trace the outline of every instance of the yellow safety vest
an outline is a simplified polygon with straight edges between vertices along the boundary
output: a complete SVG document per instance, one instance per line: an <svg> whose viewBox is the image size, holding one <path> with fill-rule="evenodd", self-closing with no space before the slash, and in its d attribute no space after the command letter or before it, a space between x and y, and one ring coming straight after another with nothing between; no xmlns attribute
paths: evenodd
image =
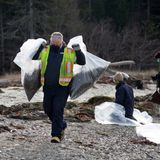
<svg viewBox="0 0 160 160"><path fill-rule="evenodd" d="M62 86L68 86L73 76L73 67L75 60L75 51L71 48L69 48L65 47L64 50L63 58L61 64L60 70L59 83ZM49 54L50 50L50 45L48 46L42 50L40 54L38 59L41 60L42 64L41 69L41 84L44 85L44 74L45 74L48 61ZM53 75L54 77L54 72Z"/></svg>

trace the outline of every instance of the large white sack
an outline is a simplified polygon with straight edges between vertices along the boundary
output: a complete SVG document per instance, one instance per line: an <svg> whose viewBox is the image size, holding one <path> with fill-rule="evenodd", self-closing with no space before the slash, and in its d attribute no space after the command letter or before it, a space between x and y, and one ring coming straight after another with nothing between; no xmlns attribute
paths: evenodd
<svg viewBox="0 0 160 160"><path fill-rule="evenodd" d="M71 45L77 43L79 44L81 49L85 56L86 62L86 64L82 66L74 64L74 70L73 68L74 76L72 82L70 96L71 99L74 99L80 96L81 95L90 88L91 88L101 75L107 68L109 66L110 62L104 60L88 52L87 53L86 45L84 44L82 36L79 36L72 38L69 42L67 46L69 47L73 46Z"/></svg>
<svg viewBox="0 0 160 160"><path fill-rule="evenodd" d="M139 122L144 124L148 124L152 122L153 120L153 118L145 111L141 112L137 109L134 109L133 115L135 119Z"/></svg>
<svg viewBox="0 0 160 160"><path fill-rule="evenodd" d="M143 125L142 125L138 127L136 127L136 132L138 136L140 136L144 137L148 140L155 143L160 144L160 124L154 123L149 123L151 124Z"/></svg>
<svg viewBox="0 0 160 160"><path fill-rule="evenodd" d="M138 121L131 120L127 118L125 118L125 112L124 107L118 104L111 102L105 102L95 107L95 118L98 123L105 124L113 124L129 126L136 126L136 132L138 136L144 137L148 140L155 143L160 144L160 124L154 123L152 123L153 119L146 111L142 112L141 113L138 109L134 109L133 115L137 120ZM143 125L141 124L142 122L143 124Z"/></svg>
<svg viewBox="0 0 160 160"><path fill-rule="evenodd" d="M36 61L32 60L28 62L28 70L25 70L23 79L23 84L25 92L29 101L30 101L35 94L39 89L41 86L41 62L37 60Z"/></svg>
<svg viewBox="0 0 160 160"><path fill-rule="evenodd" d="M135 126L139 125L139 123L133 120L131 120L127 118L125 118L125 112L124 107L120 105L113 102L105 102L95 107L95 119L98 123L105 124L115 124L129 126Z"/></svg>
<svg viewBox="0 0 160 160"><path fill-rule="evenodd" d="M25 42L23 44L20 49L20 51L16 56L14 60L14 63L18 65L21 69L21 82L24 87L25 92L29 101L31 100L34 95L38 90L41 86L40 81L40 75L41 65L41 61L37 60L32 60L33 57L39 48L42 43L46 43L46 40L45 40L41 38L37 38L39 39L29 39Z"/></svg>
<svg viewBox="0 0 160 160"><path fill-rule="evenodd" d="M29 39L23 43L23 44L20 48L20 52L18 53L17 54L13 61L16 64L24 71L26 70L28 66L27 67L28 63L26 66L25 62L28 61L32 60L33 57L39 48L42 43L47 43L45 39L39 38L37 39Z"/></svg>
<svg viewBox="0 0 160 160"><path fill-rule="evenodd" d="M96 121L102 124L115 124L129 126L139 126L141 122L142 123L151 123L152 121L152 117L148 115L148 114L146 111L144 115L144 113L139 111L140 110L134 109L133 117L135 114L136 116L134 117L138 120L137 121L133 120L130 119L125 117L125 112L124 107L120 105L113 102L105 102L95 107L95 117Z"/></svg>

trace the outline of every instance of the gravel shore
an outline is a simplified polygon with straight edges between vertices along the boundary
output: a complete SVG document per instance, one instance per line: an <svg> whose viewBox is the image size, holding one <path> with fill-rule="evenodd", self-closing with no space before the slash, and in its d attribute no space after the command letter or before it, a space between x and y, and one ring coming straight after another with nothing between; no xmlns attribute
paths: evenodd
<svg viewBox="0 0 160 160"><path fill-rule="evenodd" d="M160 160L160 145L152 143L141 137L137 137L135 127L129 127L114 125L102 125L98 123L93 119L91 121L85 122L73 121L73 118L67 119L68 127L65 132L65 139L59 144L54 144L50 142L51 137L50 134L50 129L51 125L48 120L44 115L43 111L39 111L35 112L35 115L37 119L25 119L25 116L18 116L16 110L15 110L11 118L8 114L0 115L0 160ZM11 108L14 108L16 105L20 109L27 107L33 107L33 111L36 104L38 106L41 104L43 96L41 90L37 93L30 103L28 102L22 87L9 87L7 88L3 88L0 97L1 101L0 103L0 107L3 111L3 108L7 107L8 111L12 112ZM115 86L109 85L100 84L96 84L96 88L89 90L83 95L74 101L77 103L86 102L89 98L97 96L104 96L114 97L115 90L114 89ZM135 96L144 96L148 94L153 93L155 86L151 86L151 88L146 90L135 90ZM155 120L158 124L160 121L160 117L155 117ZM34 112L32 112L31 110L32 116L34 116ZM30 113L26 113L28 118Z"/></svg>
<svg viewBox="0 0 160 160"><path fill-rule="evenodd" d="M149 142L142 138L136 136L135 127L128 127L113 125L103 125L99 124L94 120L86 123L68 122L68 127L65 132L65 138L60 144L56 144L50 143L50 125L46 119L42 120L38 120L32 121L12 119L1 116L1 125L8 126L11 132L8 131L1 133L0 146L0 159L5 160L54 160L107 160L105 159L114 160L160 160L160 146Z"/></svg>
<svg viewBox="0 0 160 160"><path fill-rule="evenodd" d="M4 93L0 93L0 100L1 98L0 105L2 105L7 107L11 107L12 105L16 105L24 103L28 103L27 96L26 98L25 92L23 87L6 87L8 88L3 88L0 90ZM82 95L76 99L72 100L69 97L68 101L78 102L79 103L83 102L87 102L90 98L98 96L116 97L115 96L115 85L107 84L96 84L94 88L92 88L87 91ZM134 95L139 97L140 96L144 96L149 94L153 94L155 90L156 87L153 83L152 85L148 85L148 89L141 90L135 89L134 90ZM42 87L35 95L31 101L30 101L31 103L38 102L42 102L43 96ZM8 100L9 98L9 102Z"/></svg>

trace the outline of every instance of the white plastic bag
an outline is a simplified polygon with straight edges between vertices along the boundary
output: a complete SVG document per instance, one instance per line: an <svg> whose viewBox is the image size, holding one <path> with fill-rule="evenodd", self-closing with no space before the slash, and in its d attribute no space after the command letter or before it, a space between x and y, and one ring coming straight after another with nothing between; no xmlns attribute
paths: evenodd
<svg viewBox="0 0 160 160"><path fill-rule="evenodd" d="M37 60L32 60L33 57L39 48L42 43L46 43L46 40L42 39L43 38L39 38L37 39L29 39L25 42L23 44L20 49L20 51L16 56L14 60L14 64L15 62L21 69L21 82L24 87L25 91L26 94L29 101L30 101L36 92L37 92L41 85L40 82L40 75L41 65L41 61Z"/></svg>
<svg viewBox="0 0 160 160"><path fill-rule="evenodd" d="M137 109L134 109L133 115L135 119L139 122L144 124L148 124L152 122L153 120L153 118L145 111L141 112Z"/></svg>
<svg viewBox="0 0 160 160"><path fill-rule="evenodd" d="M124 107L118 104L111 102L105 102L95 107L95 119L98 123L105 124L113 124L129 126L136 126L136 132L138 136L144 137L148 140L157 144L160 144L160 124L154 123L152 123L153 119L146 111L142 112L141 113L138 109L134 109L133 115L134 117L137 121L126 118L125 117L125 112ZM144 124L141 124L142 123Z"/></svg>
<svg viewBox="0 0 160 160"><path fill-rule="evenodd" d="M73 45L71 44L77 43L79 44L81 49L85 56L86 62L86 64L82 66L76 65L74 65L74 70L73 68L74 74L74 76L72 80L72 84L71 88L70 97L72 99L74 99L78 97L84 93L86 91L93 86L93 85L98 79L101 75L107 68L109 66L110 62L104 60L88 52L87 53L86 45L84 44L82 36L78 36L71 39L68 44L68 47L70 47Z"/></svg>
<svg viewBox="0 0 160 160"><path fill-rule="evenodd" d="M23 84L25 92L29 101L30 101L35 94L39 89L41 86L41 81L40 83L41 76L41 72L40 74L41 68L41 62L37 60L36 61L32 60L33 61L29 61L28 64L28 70L25 70L24 75Z"/></svg>
<svg viewBox="0 0 160 160"><path fill-rule="evenodd" d="M45 39L39 38L37 39L29 39L23 43L23 44L20 48L20 52L18 53L17 54L13 61L16 64L23 70L25 71L26 70L28 66L26 65L25 64L26 61L28 61L32 60L33 57L39 48L42 43L47 43Z"/></svg>
<svg viewBox="0 0 160 160"><path fill-rule="evenodd" d="M116 103L112 102L105 102L95 107L95 118L97 122L104 124L115 124L129 126L138 126L142 124L140 123L147 124L151 123L153 119L152 118L147 112L141 112L137 109L134 109L133 115L134 117L137 121L130 119L125 117L125 112L124 107Z"/></svg>
<svg viewBox="0 0 160 160"><path fill-rule="evenodd" d="M154 123L150 123L146 125L142 125L138 127L136 127L136 132L138 136L144 137L148 140L155 143L160 144L160 124Z"/></svg>

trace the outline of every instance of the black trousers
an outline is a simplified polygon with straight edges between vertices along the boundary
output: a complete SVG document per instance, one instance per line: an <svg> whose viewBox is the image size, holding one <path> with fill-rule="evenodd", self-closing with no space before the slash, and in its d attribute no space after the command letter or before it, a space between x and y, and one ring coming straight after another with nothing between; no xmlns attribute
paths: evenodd
<svg viewBox="0 0 160 160"><path fill-rule="evenodd" d="M44 97L43 102L44 111L48 116L52 123L51 131L51 135L54 136L59 136L61 134L62 130L64 130L67 126L66 122L65 122L63 117L64 113L64 109L66 104L69 93L67 89L62 89L54 91L50 90L43 89L44 93Z"/></svg>
<svg viewBox="0 0 160 160"><path fill-rule="evenodd" d="M130 118L134 117L133 116L133 109L134 111L133 107L129 106L131 107L128 106L123 108L125 108L125 117Z"/></svg>

